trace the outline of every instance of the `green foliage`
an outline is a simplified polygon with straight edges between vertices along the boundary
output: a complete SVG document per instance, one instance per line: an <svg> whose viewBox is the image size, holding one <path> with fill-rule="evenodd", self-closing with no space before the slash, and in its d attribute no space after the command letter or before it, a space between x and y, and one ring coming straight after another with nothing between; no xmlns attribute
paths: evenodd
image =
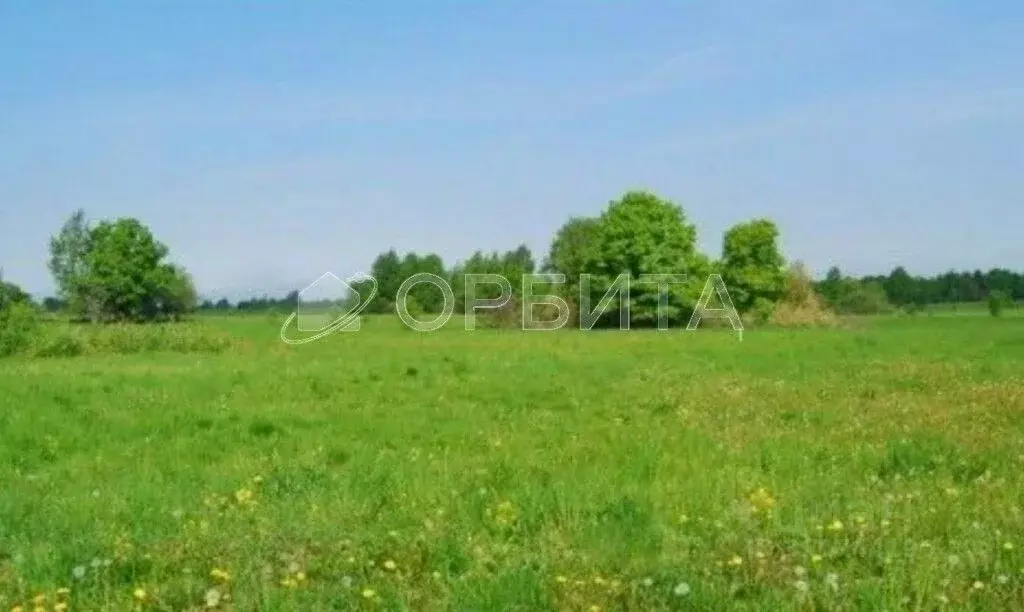
<svg viewBox="0 0 1024 612"><path fill-rule="evenodd" d="M594 246L585 253L585 270L592 275L590 291L591 308L597 305L620 274L630 275L630 314L632 322L642 325L656 323L660 297L657 285L653 283L641 283L639 277L644 274L666 274L687 275L686 284L673 284L668 287L667 316L673 322L688 319L699 297L711 265L707 257L696 250L696 227L688 222L681 207L646 191L631 191L611 203L601 216L594 237Z"/></svg>
<svg viewBox="0 0 1024 612"><path fill-rule="evenodd" d="M90 231L87 224L84 210L78 208L66 221L57 234L51 238L49 245L50 255L48 266L58 288L58 295L73 314L84 315L89 308L89 289L84 283L88 270L87 257L90 246Z"/></svg>
<svg viewBox="0 0 1024 612"><path fill-rule="evenodd" d="M579 299L579 276L587 271L587 263L595 259L588 254L590 249L595 248L600 224L600 219L589 217L572 217L557 231L544 266L544 271L563 274L566 278L563 294L575 300Z"/></svg>
<svg viewBox="0 0 1024 612"><path fill-rule="evenodd" d="M1007 306L1012 305L1012 301L1008 294L1001 291L994 291L991 292L987 301L988 310L991 316L995 317L999 317Z"/></svg>
<svg viewBox="0 0 1024 612"><path fill-rule="evenodd" d="M149 321L163 319L177 319L196 308L197 295L191 279L182 268L165 262L168 251L167 247L155 239L149 229L136 219L126 218L101 222L88 229L83 211L79 210L72 215L50 243L50 269L58 286L61 298L72 314L95 321Z"/></svg>
<svg viewBox="0 0 1024 612"><path fill-rule="evenodd" d="M818 290L829 306L839 314L869 315L889 313L893 310L882 282L875 280L859 280L855 278L843 276L838 267L831 267L828 272L824 281L818 284Z"/></svg>
<svg viewBox="0 0 1024 612"><path fill-rule="evenodd" d="M4 299L0 304L0 358L22 352L32 346L39 334L40 324L39 315L36 309L27 302Z"/></svg>
<svg viewBox="0 0 1024 612"><path fill-rule="evenodd" d="M723 244L722 275L736 309L742 313L751 310L759 299L773 304L783 297L786 287L785 263L778 244L779 230L772 221L765 219L756 219L732 227L725 233Z"/></svg>

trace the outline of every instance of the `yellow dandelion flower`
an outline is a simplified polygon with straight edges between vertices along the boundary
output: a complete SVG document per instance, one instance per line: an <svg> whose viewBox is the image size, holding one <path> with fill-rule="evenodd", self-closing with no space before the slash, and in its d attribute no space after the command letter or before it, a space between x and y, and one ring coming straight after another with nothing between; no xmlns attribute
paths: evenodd
<svg viewBox="0 0 1024 612"><path fill-rule="evenodd" d="M45 604L46 600L46 595L41 593L33 597L32 602L35 606L41 606Z"/></svg>
<svg viewBox="0 0 1024 612"><path fill-rule="evenodd" d="M395 561L389 559L384 561L383 566L387 571L393 571L397 569L397 565Z"/></svg>
<svg viewBox="0 0 1024 612"><path fill-rule="evenodd" d="M370 599L375 597L376 595L376 591L372 589L368 588L367 588L362 591L362 596L367 599Z"/></svg>
<svg viewBox="0 0 1024 612"><path fill-rule="evenodd" d="M1006 542L1003 544L1003 548L1008 551L1010 551L1014 549L1014 544L1010 542Z"/></svg>
<svg viewBox="0 0 1024 612"><path fill-rule="evenodd" d="M835 520L827 527L831 531L841 531L844 527L843 523L839 520Z"/></svg>
<svg viewBox="0 0 1024 612"><path fill-rule="evenodd" d="M742 557L738 555L735 555L728 561L728 565L733 566L738 566L742 565L743 561Z"/></svg>
<svg viewBox="0 0 1024 612"><path fill-rule="evenodd" d="M593 580L596 585L602 586L606 584L608 582L601 576L595 576Z"/></svg>
<svg viewBox="0 0 1024 612"><path fill-rule="evenodd" d="M286 577L281 579L280 583L282 587L289 588L293 588L297 586L297 582L294 578L290 577Z"/></svg>
<svg viewBox="0 0 1024 612"><path fill-rule="evenodd" d="M749 495L748 499L755 513L768 513L775 505L775 501L768 490L762 486Z"/></svg>
<svg viewBox="0 0 1024 612"><path fill-rule="evenodd" d="M562 575L558 575L557 577L556 575L556 581L563 584L568 582L568 578L566 576Z"/></svg>
<svg viewBox="0 0 1024 612"><path fill-rule="evenodd" d="M295 578L297 582L301 583L306 581L307 579L307 575L303 572L300 571L295 574Z"/></svg>
<svg viewBox="0 0 1024 612"><path fill-rule="evenodd" d="M600 606L596 605L592 605L588 608L589 612L601 612L601 610Z"/></svg>
<svg viewBox="0 0 1024 612"><path fill-rule="evenodd" d="M24 612L24 608L20 605L19 604L15 604L10 608L10 612Z"/></svg>
<svg viewBox="0 0 1024 612"><path fill-rule="evenodd" d="M146 599L148 593L142 588L140 587L133 590L133 597L137 600L141 601Z"/></svg>
<svg viewBox="0 0 1024 612"><path fill-rule="evenodd" d="M821 562L823 558L820 554L815 554L811 556L811 562L815 564L817 564Z"/></svg>
<svg viewBox="0 0 1024 612"><path fill-rule="evenodd" d="M210 577L214 580L222 582L230 581L231 578L230 573L225 570L218 568L213 568L210 573Z"/></svg>
<svg viewBox="0 0 1024 612"><path fill-rule="evenodd" d="M972 588L976 590L981 590L985 588L985 584L981 581L974 581Z"/></svg>
<svg viewBox="0 0 1024 612"><path fill-rule="evenodd" d="M68 609L68 604L65 602L59 602L54 605L53 612L66 612Z"/></svg>
<svg viewBox="0 0 1024 612"><path fill-rule="evenodd" d="M56 593L58 597L65 597L69 595L70 593L70 589L66 587L62 587L57 589Z"/></svg>

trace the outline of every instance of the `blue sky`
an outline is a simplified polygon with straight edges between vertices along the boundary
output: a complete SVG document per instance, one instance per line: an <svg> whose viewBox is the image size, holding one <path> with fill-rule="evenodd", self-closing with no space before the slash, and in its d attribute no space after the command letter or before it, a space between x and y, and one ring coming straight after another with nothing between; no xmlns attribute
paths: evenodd
<svg viewBox="0 0 1024 612"><path fill-rule="evenodd" d="M571 215L598 214L609 200L632 188L647 188L679 203L698 226L702 249L717 256L724 228L753 216L769 216L781 225L785 253L821 273L833 263L852 273L883 273L899 262L918 274L954 268L1024 267L1024 3L1007 1L721 2L502 1L242 3L191 0L138 2L38 2L0 0L0 261L5 277L40 295L53 290L45 264L47 240L74 208L84 207L91 219L133 215L147 222L208 296L279 293L333 271L343 276L367 268L375 254L388 248L439 252L448 264L478 249L507 249L525 241L540 259L555 229Z"/></svg>

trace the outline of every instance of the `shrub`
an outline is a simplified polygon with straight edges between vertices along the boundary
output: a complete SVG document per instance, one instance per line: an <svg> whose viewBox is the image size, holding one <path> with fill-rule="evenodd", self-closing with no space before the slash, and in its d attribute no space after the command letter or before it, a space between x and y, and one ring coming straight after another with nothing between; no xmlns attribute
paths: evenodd
<svg viewBox="0 0 1024 612"><path fill-rule="evenodd" d="M775 306L770 318L770 324L788 327L829 326L836 324L836 317L825 305L820 296L814 291L812 278L801 262L795 262L787 272L786 291L782 300Z"/></svg>
<svg viewBox="0 0 1024 612"><path fill-rule="evenodd" d="M990 315L994 317L999 317L1006 306L1010 305L1011 301L1009 296L1005 293L1001 291L996 290L991 292L988 298L987 304Z"/></svg>
<svg viewBox="0 0 1024 612"><path fill-rule="evenodd" d="M0 306L0 357L7 356L22 352L30 348L39 336L40 324L39 313L29 303L20 302L7 302Z"/></svg>
<svg viewBox="0 0 1024 612"><path fill-rule="evenodd" d="M84 353L86 349L85 345L81 339L66 330L63 330L49 335L45 335L39 338L34 351L35 356L40 357L72 357L80 355Z"/></svg>

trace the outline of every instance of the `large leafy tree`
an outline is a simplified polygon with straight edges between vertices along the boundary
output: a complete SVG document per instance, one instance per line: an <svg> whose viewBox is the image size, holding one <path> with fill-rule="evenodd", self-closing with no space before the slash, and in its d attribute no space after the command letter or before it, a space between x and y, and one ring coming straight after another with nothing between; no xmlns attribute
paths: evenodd
<svg viewBox="0 0 1024 612"><path fill-rule="evenodd" d="M688 319L696 304L710 268L710 260L696 249L696 227L687 220L681 207L648 191L630 191L611 203L601 216L594 237L593 248L586 248L584 269L592 275L590 303L594 307L620 274L630 274L630 319L640 324L651 324L657 320L660 299L658 284L639 282L641 275L669 274L687 276L686 283L668 285L666 313L671 322Z"/></svg>
<svg viewBox="0 0 1024 612"><path fill-rule="evenodd" d="M757 304L770 305L779 301L785 293L786 285L785 262L778 245L779 230L772 221L765 219L755 219L732 227L724 235L721 267L722 275L734 304L740 312L750 311Z"/></svg>
<svg viewBox="0 0 1024 612"><path fill-rule="evenodd" d="M90 228L86 226L84 212L80 210L74 213L50 242L50 266L62 298L73 314L87 316L93 320L126 320L143 321L168 318L178 318L195 308L197 297L192 280L183 268L164 261L169 252L166 246L154 238L151 231L137 219L127 218L101 222Z"/></svg>

